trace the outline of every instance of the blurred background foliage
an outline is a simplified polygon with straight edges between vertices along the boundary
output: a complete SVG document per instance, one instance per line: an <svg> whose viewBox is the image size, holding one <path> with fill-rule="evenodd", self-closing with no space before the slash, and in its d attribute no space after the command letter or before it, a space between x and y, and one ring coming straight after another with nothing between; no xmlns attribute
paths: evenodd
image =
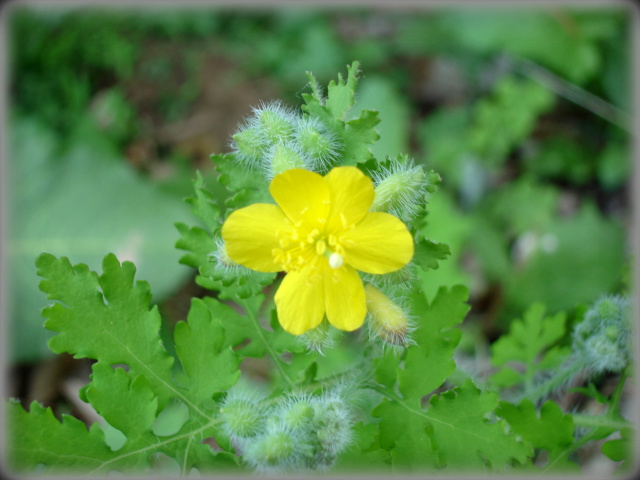
<svg viewBox="0 0 640 480"><path fill-rule="evenodd" d="M88 8L17 4L5 10L9 44L6 178L8 230L7 234L10 359L25 367L48 359L40 309L48 303L39 289L33 261L41 251L64 256L98 270L106 252L136 262L138 278L147 280L169 326L186 316L190 296L203 294L192 280L193 272L178 263L176 220L193 223L183 198L190 193L197 168L219 202L225 199L209 154L227 152L231 133L253 105L278 98L291 105L299 106L309 70L325 85L355 59L363 68L354 117L362 107L380 110L380 140L372 149L378 159L403 152L443 176L441 190L432 196L426 236L451 245L452 256L420 279L430 299L440 285L467 284L471 289L470 330L490 343L534 301L545 303L551 313L591 302L604 293L617 293L629 288L629 251L631 154L632 16L629 6L613 4L587 7L551 6L454 8L346 7L335 8L251 7L132 7Z"/></svg>

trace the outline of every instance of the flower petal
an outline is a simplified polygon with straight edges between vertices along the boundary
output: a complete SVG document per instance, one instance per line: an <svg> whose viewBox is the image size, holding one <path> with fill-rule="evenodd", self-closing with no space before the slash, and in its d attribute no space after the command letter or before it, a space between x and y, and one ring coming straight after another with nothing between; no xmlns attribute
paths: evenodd
<svg viewBox="0 0 640 480"><path fill-rule="evenodd" d="M274 177L269 187L269 191L276 202L281 208L289 219L297 226L304 224L317 227L319 218L321 223L325 222L328 214L330 197L329 189L322 176L316 173L301 169L290 169Z"/></svg>
<svg viewBox="0 0 640 480"><path fill-rule="evenodd" d="M345 249L344 261L350 265L361 271L374 274L385 274L402 268L412 259L414 251L413 238L402 221L390 214L378 212L371 212L354 228L343 232L339 240Z"/></svg>
<svg viewBox="0 0 640 480"><path fill-rule="evenodd" d="M281 266L274 262L273 250L281 247L276 236L278 229L287 227L286 216L278 206L270 204L254 204L232 212L225 222L222 227L222 235L229 257L237 263L260 272L276 272L282 270Z"/></svg>
<svg viewBox="0 0 640 480"><path fill-rule="evenodd" d="M327 222L329 231L335 231L360 222L367 214L373 202L375 193L373 183L370 179L356 167L335 167L324 178L329 188L330 193L331 209Z"/></svg>
<svg viewBox="0 0 640 480"><path fill-rule="evenodd" d="M325 311L324 300L324 287L321 276L316 273L312 274L313 267L309 265L299 271L291 271L284 278L274 297L279 321L284 330L295 335L301 335L306 331L319 325L323 319Z"/></svg>
<svg viewBox="0 0 640 480"><path fill-rule="evenodd" d="M355 269L347 265L336 269L332 269L327 265L324 272L324 289L327 318L332 325L339 329L347 331L352 331L362 326L366 315L366 299L365 292L361 278Z"/></svg>

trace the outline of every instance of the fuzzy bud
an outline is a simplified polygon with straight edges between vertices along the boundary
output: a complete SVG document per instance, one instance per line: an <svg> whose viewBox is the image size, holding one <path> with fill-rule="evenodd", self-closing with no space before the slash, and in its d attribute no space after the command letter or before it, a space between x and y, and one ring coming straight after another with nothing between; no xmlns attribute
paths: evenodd
<svg viewBox="0 0 640 480"><path fill-rule="evenodd" d="M336 392L331 392L314 399L313 406L315 414L313 423L316 434L316 447L313 468L329 468L336 459L337 455L346 449L352 440L352 430L353 422L351 412L343 396Z"/></svg>
<svg viewBox="0 0 640 480"><path fill-rule="evenodd" d="M313 454L313 448L310 437L305 430L298 430L290 428L283 419L276 418L272 416L269 420L265 433L248 442L244 454L244 459L258 471L263 472L275 472L297 471L305 468Z"/></svg>
<svg viewBox="0 0 640 480"><path fill-rule="evenodd" d="M409 318L402 308L395 302L388 297L381 291L369 283L365 288L366 299L369 316L369 325L372 336L379 338L391 346L405 346L411 343L409 336L412 328Z"/></svg>
<svg viewBox="0 0 640 480"><path fill-rule="evenodd" d="M300 400L284 410L282 413L282 420L286 427L293 429L303 429L307 427L311 421L314 415L314 411L311 403L307 400Z"/></svg>
<svg viewBox="0 0 640 480"><path fill-rule="evenodd" d="M306 161L295 147L291 145L279 143L272 147L269 155L267 177L271 178L287 170L295 168L307 169Z"/></svg>
<svg viewBox="0 0 640 480"><path fill-rule="evenodd" d="M323 349L327 349L332 347L335 345L337 337L341 335L340 331L330 325L327 321L323 321L319 326L313 329L307 330L304 334L299 337L300 341L305 345L308 350L312 351L316 351L321 354L323 354Z"/></svg>
<svg viewBox="0 0 640 480"><path fill-rule="evenodd" d="M286 109L278 102L272 102L272 103L253 109L257 127L259 128L265 141L270 144L274 144L280 142L288 141L293 138L294 130L294 124L297 120L296 116L290 111Z"/></svg>
<svg viewBox="0 0 640 480"><path fill-rule="evenodd" d="M401 160L395 159L391 161L391 165L374 175L375 186L375 197L371 210L387 212L400 218L411 219L417 216L426 199L428 192L425 174L421 166L415 166L403 156Z"/></svg>
<svg viewBox="0 0 640 480"><path fill-rule="evenodd" d="M598 300L587 312L583 320L574 328L572 345L576 354L585 367L595 373L606 371L618 372L624 369L628 364L632 355L630 311L630 302L622 296L605 296Z"/></svg>
<svg viewBox="0 0 640 480"><path fill-rule="evenodd" d="M263 430L265 421L263 409L253 400L235 397L226 400L224 404L220 409L220 414L225 423L225 428L232 439L245 439L257 436Z"/></svg>
<svg viewBox="0 0 640 480"><path fill-rule="evenodd" d="M244 282L248 277L254 277L259 274L242 265L238 264L229 256L223 239L218 237L216 240L216 250L207 255L212 264L213 268L207 272L210 276L216 280L220 280L225 286Z"/></svg>
<svg viewBox="0 0 640 480"><path fill-rule="evenodd" d="M309 158L314 170L325 170L329 168L338 157L342 147L335 134L329 130L321 123L315 119L305 118L299 122L295 135L296 143L302 153Z"/></svg>
<svg viewBox="0 0 640 480"><path fill-rule="evenodd" d="M245 455L249 461L259 468L265 468L278 466L287 462L294 453L296 445L294 439L291 434L283 430L279 431L271 432L265 435L248 445Z"/></svg>
<svg viewBox="0 0 640 480"><path fill-rule="evenodd" d="M249 167L256 168L263 164L266 155L268 150L268 146L265 142L261 130L257 127L246 127L233 135L232 147L236 154L239 161L244 165Z"/></svg>

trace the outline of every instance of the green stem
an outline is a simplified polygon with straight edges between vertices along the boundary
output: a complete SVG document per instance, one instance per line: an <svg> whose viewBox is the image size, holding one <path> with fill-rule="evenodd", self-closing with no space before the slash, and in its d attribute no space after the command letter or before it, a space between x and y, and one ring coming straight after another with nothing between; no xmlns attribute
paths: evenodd
<svg viewBox="0 0 640 480"><path fill-rule="evenodd" d="M545 395L557 388L576 374L582 369L582 365L578 362L573 362L568 365L562 370L551 378L532 389L527 388L524 393L523 397L528 399L535 403L538 400Z"/></svg>
<svg viewBox="0 0 640 480"><path fill-rule="evenodd" d="M608 414L602 415L572 414L573 422L575 426L590 427L599 427L610 428L615 430L619 430L628 427L632 424L624 419L612 418Z"/></svg>
<svg viewBox="0 0 640 480"><path fill-rule="evenodd" d="M592 440L596 438L597 428L585 435L569 446L568 446L566 450L559 454L554 460L549 462L542 470L543 473L549 470L560 460L568 456L572 453L588 443Z"/></svg>
<svg viewBox="0 0 640 480"><path fill-rule="evenodd" d="M571 445L544 468L543 471L547 471L559 460L569 455L583 446L592 440L604 437L602 430L614 431L629 427L632 424L620 416L619 409L619 402L626 379L630 374L628 367L622 374L614 392L611 396L609 402L609 409L604 415L572 414L574 426L591 427L591 430Z"/></svg>
<svg viewBox="0 0 640 480"><path fill-rule="evenodd" d="M259 336L274 364L283 378L290 387L294 387L295 384L284 369L282 360L280 359L278 355L264 336L263 330L256 316L252 311L248 303L245 299L241 304L250 319L254 325L255 329Z"/></svg>
<svg viewBox="0 0 640 480"><path fill-rule="evenodd" d="M110 459L103 462L88 473L90 475L94 474L107 466L124 458L138 455L149 452L149 453L162 447L181 440L188 438L190 439L223 421L221 418L214 418L205 425L196 429L167 439L154 444L131 451L127 451L117 455Z"/></svg>
<svg viewBox="0 0 640 480"><path fill-rule="evenodd" d="M608 413L612 416L620 417L620 400L625 383L627 378L631 375L630 370L631 367L629 366L621 373L619 381L609 403L610 404L610 408Z"/></svg>

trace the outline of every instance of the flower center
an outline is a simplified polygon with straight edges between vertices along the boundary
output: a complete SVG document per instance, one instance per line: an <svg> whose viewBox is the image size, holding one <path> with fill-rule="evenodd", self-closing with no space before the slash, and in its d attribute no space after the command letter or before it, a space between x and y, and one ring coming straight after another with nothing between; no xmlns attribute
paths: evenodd
<svg viewBox="0 0 640 480"><path fill-rule="evenodd" d="M284 271L297 270L309 264L314 264L320 257L325 257L330 267L334 269L340 268L344 263L344 249L341 244L339 237L332 233L326 233L317 228L307 232L304 228L291 225L290 227L279 231L277 235L280 247L273 250L275 262L281 264Z"/></svg>

